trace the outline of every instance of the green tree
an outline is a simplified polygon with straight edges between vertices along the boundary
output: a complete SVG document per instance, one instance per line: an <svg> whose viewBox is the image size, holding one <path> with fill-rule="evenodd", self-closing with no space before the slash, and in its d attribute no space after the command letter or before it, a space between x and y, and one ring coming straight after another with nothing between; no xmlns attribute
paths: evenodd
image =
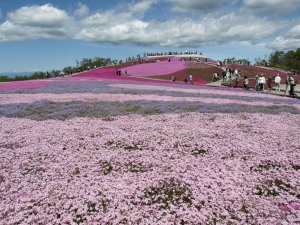
<svg viewBox="0 0 300 225"><path fill-rule="evenodd" d="M71 66L70 66L66 67L63 69L64 74L70 75L68 74L72 73L73 69Z"/></svg>
<svg viewBox="0 0 300 225"><path fill-rule="evenodd" d="M285 61L285 55L284 51L275 51L275 52L270 54L269 60L270 66L275 67L284 67Z"/></svg>
<svg viewBox="0 0 300 225"><path fill-rule="evenodd" d="M12 78L7 77L9 76L0 76L0 82L5 82L14 81L14 79Z"/></svg>
<svg viewBox="0 0 300 225"><path fill-rule="evenodd" d="M299 47L296 51L290 50L286 52L282 51L275 51L275 52L270 54L269 60L270 62L270 66L285 69L290 70L294 70L299 73L300 69L300 49Z"/></svg>

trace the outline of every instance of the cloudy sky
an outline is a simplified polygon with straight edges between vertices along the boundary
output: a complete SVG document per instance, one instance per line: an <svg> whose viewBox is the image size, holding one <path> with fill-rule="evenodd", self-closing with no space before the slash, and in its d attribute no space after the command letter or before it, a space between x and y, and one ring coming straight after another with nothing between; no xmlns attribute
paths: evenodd
<svg viewBox="0 0 300 225"><path fill-rule="evenodd" d="M0 5L0 73L18 71L18 72L57 69L61 69L67 66L75 66L78 59L100 57L116 59L123 59L147 52L182 51L196 50L213 59L220 60L231 57L253 59L258 57L263 58L268 57L270 53L276 50L295 50L300 47L300 0L126 0L84 0L80 1L62 0L1 0Z"/></svg>

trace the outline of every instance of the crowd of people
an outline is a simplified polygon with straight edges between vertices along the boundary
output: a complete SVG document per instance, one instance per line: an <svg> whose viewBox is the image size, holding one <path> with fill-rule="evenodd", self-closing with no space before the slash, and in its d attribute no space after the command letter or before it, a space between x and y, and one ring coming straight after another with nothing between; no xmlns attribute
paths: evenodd
<svg viewBox="0 0 300 225"><path fill-rule="evenodd" d="M170 52L165 52L149 53L144 53L145 58L147 56L163 56L178 55L193 55L198 54L196 50L195 52L191 51L180 52L174 51L176 52L168 51ZM199 55L202 55L202 53L199 53Z"/></svg>
<svg viewBox="0 0 300 225"><path fill-rule="evenodd" d="M235 81L235 85L237 88L241 77L241 73L240 71L236 69L226 68L226 72L225 70L222 74L223 82L226 82L229 87L233 87L232 86L233 81ZM220 75L218 73L214 73L213 75L213 79L214 81L218 81L220 79ZM249 82L247 77L244 77L244 86L247 90Z"/></svg>
<svg viewBox="0 0 300 225"><path fill-rule="evenodd" d="M265 77L264 74L260 74L255 76L255 90L261 92L267 91L267 93L271 93L272 92L272 88L275 87L275 92L280 94L281 90L281 83L282 79L279 74L274 75L276 76L271 76ZM222 73L223 75L223 82L226 83L230 87L234 86L232 84L234 80L235 82L235 87L238 87L241 77L241 71L240 71L236 69L228 69ZM294 97L296 96L295 91L296 81L293 74L289 73L285 81L285 87L284 92L285 96L290 95L288 96ZM247 91L249 88L249 79L247 76L243 76L243 86ZM213 81L217 81L221 78L220 77L218 73L214 73L213 76Z"/></svg>
<svg viewBox="0 0 300 225"><path fill-rule="evenodd" d="M265 87L265 84L267 84L267 92L270 93L271 93L273 86L275 86L275 92L277 92L277 93L281 91L281 80L282 80L279 74L277 74L273 77L270 76L266 79L264 75L262 73L259 77L257 74L255 80L256 88L255 86L256 91L264 91ZM289 73L284 83L285 83L285 87L284 92L285 96L290 95L288 96L294 97L296 96L295 91L296 81L293 74L291 73Z"/></svg>

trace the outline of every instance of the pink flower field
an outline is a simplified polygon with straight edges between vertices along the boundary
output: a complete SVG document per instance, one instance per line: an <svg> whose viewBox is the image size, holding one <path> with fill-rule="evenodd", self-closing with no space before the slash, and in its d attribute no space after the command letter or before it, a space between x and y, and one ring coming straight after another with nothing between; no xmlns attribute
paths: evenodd
<svg viewBox="0 0 300 225"><path fill-rule="evenodd" d="M138 64L136 65L123 68L122 67L121 71L124 75L126 70L128 74L130 74L134 76L142 76L140 77L147 76L158 76L170 74L178 71L186 69L187 67L188 62L183 61L179 61L177 58L173 58L169 63L168 60L161 61L154 63L150 63Z"/></svg>
<svg viewBox="0 0 300 225"><path fill-rule="evenodd" d="M48 79L39 79L35 80L17 81L4 83L0 83L0 91L28 89L36 88L45 86L49 83L78 82L92 82L90 81L97 82L132 82L136 83L137 82L146 83L165 84L172 83L171 81L161 80L155 80L151 79L127 76L128 77L120 76L116 76L116 69L110 68L103 68L95 70L88 71L75 75L67 77L59 77ZM175 84L180 85L188 86L187 84Z"/></svg>
<svg viewBox="0 0 300 225"><path fill-rule="evenodd" d="M32 86L25 82L14 82L0 85L0 224L6 225L29 224L196 224L300 224L300 99L289 98L237 89L215 88L158 81L144 82L140 80L120 78L119 80L99 73L98 77L88 72L89 76L78 76L48 80L28 81Z"/></svg>

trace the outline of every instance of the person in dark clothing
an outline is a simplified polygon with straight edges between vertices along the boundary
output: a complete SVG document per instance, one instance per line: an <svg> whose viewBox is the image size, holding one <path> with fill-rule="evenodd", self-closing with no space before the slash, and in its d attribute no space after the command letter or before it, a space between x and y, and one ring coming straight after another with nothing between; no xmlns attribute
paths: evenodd
<svg viewBox="0 0 300 225"><path fill-rule="evenodd" d="M295 79L294 78L292 74L290 77L290 91L289 92L290 96L295 97L296 95L294 89L296 85Z"/></svg>

